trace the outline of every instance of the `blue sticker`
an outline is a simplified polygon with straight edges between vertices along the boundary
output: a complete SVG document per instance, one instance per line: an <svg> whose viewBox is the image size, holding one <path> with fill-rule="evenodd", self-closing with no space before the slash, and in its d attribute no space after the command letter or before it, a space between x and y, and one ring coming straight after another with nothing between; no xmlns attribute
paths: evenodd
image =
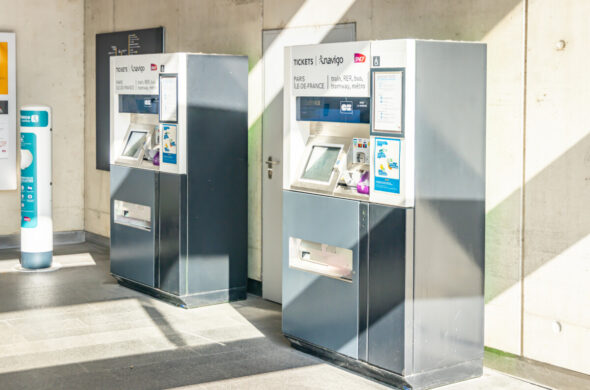
<svg viewBox="0 0 590 390"><path fill-rule="evenodd" d="M48 126L48 111L20 111L20 125L23 127L44 127Z"/></svg>
<svg viewBox="0 0 590 390"><path fill-rule="evenodd" d="M163 137L163 148L162 159L163 163L172 164L177 164L177 146L176 142L177 134L177 125L164 124L162 125Z"/></svg>
<svg viewBox="0 0 590 390"><path fill-rule="evenodd" d="M390 138L379 138L375 138L374 165L374 190L396 194L400 194L400 183L401 171L400 167L401 149L401 140Z"/></svg>
<svg viewBox="0 0 590 390"><path fill-rule="evenodd" d="M36 136L34 133L21 133L21 157L22 159L21 166L26 165L21 171L21 228L33 228L37 227L38 218L37 211L37 191Z"/></svg>
<svg viewBox="0 0 590 390"><path fill-rule="evenodd" d="M163 162L165 163L172 164L176 164L177 162L177 156L176 154L168 153L163 153Z"/></svg>

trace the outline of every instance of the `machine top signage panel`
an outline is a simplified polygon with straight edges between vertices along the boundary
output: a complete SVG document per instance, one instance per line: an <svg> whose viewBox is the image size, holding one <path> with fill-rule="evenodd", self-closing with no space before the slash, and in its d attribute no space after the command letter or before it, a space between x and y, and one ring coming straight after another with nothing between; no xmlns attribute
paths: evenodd
<svg viewBox="0 0 590 390"><path fill-rule="evenodd" d="M132 94L159 95L158 78L161 70L170 71L176 71L178 64L178 56L167 55L145 55L121 56L111 57L111 62L116 61L111 70L115 83L115 92L121 94Z"/></svg>
<svg viewBox="0 0 590 390"><path fill-rule="evenodd" d="M370 55L370 42L350 42L345 45L337 44L328 44L308 46L296 46L291 49L292 95L297 96L340 96L365 97L369 95L369 82L368 77L370 66L368 59Z"/></svg>

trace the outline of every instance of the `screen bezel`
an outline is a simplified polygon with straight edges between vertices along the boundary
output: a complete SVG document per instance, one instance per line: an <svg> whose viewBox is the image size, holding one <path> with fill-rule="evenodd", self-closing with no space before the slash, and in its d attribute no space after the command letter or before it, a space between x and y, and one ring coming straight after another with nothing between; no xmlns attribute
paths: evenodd
<svg viewBox="0 0 590 390"><path fill-rule="evenodd" d="M406 95L406 67L395 67L393 68L372 68L371 71L370 93L371 99L370 110L370 134L375 135L401 137L405 137L405 133ZM401 100L401 130L385 130L374 127L375 119L375 102L376 100L374 96L375 90L375 77L380 74L401 74L402 79Z"/></svg>
<svg viewBox="0 0 590 390"><path fill-rule="evenodd" d="M299 181L306 183L312 183L324 185L329 185L333 180L337 165L338 165L344 145L340 144L320 143L316 143L311 146L308 153L305 164L304 164L299 176ZM337 159L332 169L329 179L326 181L310 179L304 177L308 165L312 155L315 147L321 147L338 149Z"/></svg>
<svg viewBox="0 0 590 390"><path fill-rule="evenodd" d="M144 146L147 141L148 141L148 135L149 137L148 130L131 128L128 133L126 139L125 145L123 147L120 157L123 158L131 160L137 160L141 157L143 149L143 146L139 151L139 153L137 157L131 156L127 156L124 154L126 149L129 145L129 143L133 134L137 133L141 133L145 134Z"/></svg>
<svg viewBox="0 0 590 390"><path fill-rule="evenodd" d="M158 108L159 122L162 123L178 124L179 122L178 114L179 110L179 103L178 99L179 95L178 86L178 73L161 73L159 76L158 91L159 89L159 106ZM176 108L175 119L171 120L166 118L162 118L162 106L164 102L162 98L162 87L161 83L162 79L174 79L175 83L176 103Z"/></svg>

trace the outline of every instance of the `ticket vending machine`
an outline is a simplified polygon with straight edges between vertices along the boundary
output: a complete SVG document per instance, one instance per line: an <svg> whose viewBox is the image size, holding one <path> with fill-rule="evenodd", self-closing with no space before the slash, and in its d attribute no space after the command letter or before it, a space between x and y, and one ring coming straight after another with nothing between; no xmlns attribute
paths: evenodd
<svg viewBox="0 0 590 390"><path fill-rule="evenodd" d="M283 243L283 331L294 346L401 388L430 388L482 375L484 295L485 143L486 44L419 40L388 40L289 47L285 53Z"/></svg>
<svg viewBox="0 0 590 390"><path fill-rule="evenodd" d="M174 53L111 57L110 79L111 83L111 167L111 272L121 284L140 290L184 307L191 307L246 298L247 268L247 92L248 60L243 56Z"/></svg>

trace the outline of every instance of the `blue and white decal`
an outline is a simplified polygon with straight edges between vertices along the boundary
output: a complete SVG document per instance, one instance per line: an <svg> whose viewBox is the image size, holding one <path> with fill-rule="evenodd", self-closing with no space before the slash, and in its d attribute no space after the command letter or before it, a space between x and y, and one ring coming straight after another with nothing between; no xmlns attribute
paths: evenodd
<svg viewBox="0 0 590 390"><path fill-rule="evenodd" d="M21 133L21 222L21 228L33 228L37 227L38 216L37 197L37 166L36 135L33 133Z"/></svg>
<svg viewBox="0 0 590 390"><path fill-rule="evenodd" d="M21 111L20 123L21 127L48 127L48 111Z"/></svg>
<svg viewBox="0 0 590 390"><path fill-rule="evenodd" d="M374 149L374 190L384 192L396 194L400 194L400 174L401 140L399 139L376 137Z"/></svg>
<svg viewBox="0 0 590 390"><path fill-rule="evenodd" d="M177 125L169 124L162 124L162 162L169 164L177 164Z"/></svg>

